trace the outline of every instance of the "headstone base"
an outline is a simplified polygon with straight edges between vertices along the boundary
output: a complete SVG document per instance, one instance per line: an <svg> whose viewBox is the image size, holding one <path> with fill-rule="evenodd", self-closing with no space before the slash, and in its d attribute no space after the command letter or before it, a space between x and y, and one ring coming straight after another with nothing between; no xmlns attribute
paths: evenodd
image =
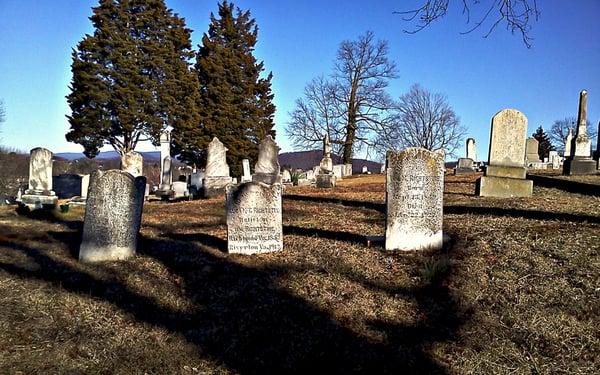
<svg viewBox="0 0 600 375"><path fill-rule="evenodd" d="M496 177L501 177L517 179L526 179L526 167L503 166L489 165L485 169L485 176Z"/></svg>
<svg viewBox="0 0 600 375"><path fill-rule="evenodd" d="M411 230L407 228L403 229L398 229L386 230L385 246L385 250L415 251L424 250L440 250L443 246L443 231L441 230L434 233L427 234L421 233L413 233L409 235L405 234Z"/></svg>
<svg viewBox="0 0 600 375"><path fill-rule="evenodd" d="M316 187L319 188L334 188L336 184L336 178L334 175L330 174L317 174L316 177Z"/></svg>
<svg viewBox="0 0 600 375"><path fill-rule="evenodd" d="M83 262L98 262L105 261L124 260L135 256L135 247L105 246L94 246L94 244L86 244L82 243L80 249L79 260Z"/></svg>
<svg viewBox="0 0 600 375"><path fill-rule="evenodd" d="M533 188L533 181L524 179L511 178L492 176L482 176L476 183L476 195L487 197L499 197L503 198L520 197L528 197L532 196Z"/></svg>
<svg viewBox="0 0 600 375"><path fill-rule="evenodd" d="M598 173L597 169L597 162L589 157L578 157L576 156L572 159L568 159L564 161L563 168L563 175L592 175Z"/></svg>
<svg viewBox="0 0 600 375"><path fill-rule="evenodd" d="M273 174L259 173L255 173L252 177L252 182L260 182L271 185L276 183L280 183L282 182L282 178L281 174Z"/></svg>
<svg viewBox="0 0 600 375"><path fill-rule="evenodd" d="M205 177L203 181L202 194L203 197L207 198L224 195L225 193L226 186L232 183L232 178L228 176L221 177Z"/></svg>
<svg viewBox="0 0 600 375"><path fill-rule="evenodd" d="M20 205L28 207L30 210L41 209L54 209L56 206L59 198L55 195L46 195L28 194L24 194L21 197Z"/></svg>

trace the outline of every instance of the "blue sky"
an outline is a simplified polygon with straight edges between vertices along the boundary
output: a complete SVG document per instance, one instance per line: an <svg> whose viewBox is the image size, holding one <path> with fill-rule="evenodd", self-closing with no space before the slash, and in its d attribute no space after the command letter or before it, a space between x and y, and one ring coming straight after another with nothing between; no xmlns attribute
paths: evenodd
<svg viewBox="0 0 600 375"><path fill-rule="evenodd" d="M529 135L540 125L548 130L554 120L576 115L579 90L588 89L588 119L597 127L600 114L600 0L559 1L551 0L538 1L542 17L532 26L533 46L528 50L517 35L513 35L501 26L486 39L482 38L485 28L466 35L459 34L469 28L461 14L460 1L455 0L446 18L414 36L402 31L411 27L392 11L412 9L420 1L289 1L239 0L234 4L251 11L259 27L259 39L255 54L274 75L272 86L275 95L277 140L284 152L292 149L283 132L296 98L301 96L306 83L315 76L330 73L338 45L342 40L353 39L371 29L379 39L389 40L390 57L398 66L399 78L391 82L389 92L396 98L417 82L431 91L444 93L468 130L467 136L476 138L479 159L487 159L490 118L502 108L517 108L529 118ZM55 152L82 151L82 146L66 142L64 136L69 127L65 115L70 113L66 100L70 78L71 50L84 35L93 32L88 16L98 0L0 0L0 98L5 102L6 122L0 126L0 144L27 150L41 145ZM192 38L196 46L208 27L210 11L216 12L218 1L167 0L167 5L185 18L188 26L193 30ZM153 149L152 145L142 145L141 150Z"/></svg>

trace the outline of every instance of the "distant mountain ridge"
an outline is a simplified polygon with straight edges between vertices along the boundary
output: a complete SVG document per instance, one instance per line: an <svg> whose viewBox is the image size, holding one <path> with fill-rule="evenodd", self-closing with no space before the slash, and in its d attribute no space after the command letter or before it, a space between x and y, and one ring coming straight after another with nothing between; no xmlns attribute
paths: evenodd
<svg viewBox="0 0 600 375"><path fill-rule="evenodd" d="M310 150L308 151L286 152L280 153L278 159L281 166L297 169L307 170L311 169L319 164L322 158L322 150ZM361 173L363 166L367 166L368 170L373 173L379 173L382 164L380 163L364 159L357 159L352 159L353 171L354 174ZM79 159L86 158L84 154L80 152L65 152L53 154L56 157L71 161ZM119 159L119 154L115 151L105 151L98 154L93 160L108 160ZM145 161L160 161L160 151L149 151L141 153ZM331 154L333 164L342 164L342 159L339 155Z"/></svg>
<svg viewBox="0 0 600 375"><path fill-rule="evenodd" d="M63 153L55 153L54 156L60 158L68 160L75 160L85 158L87 157L81 152L65 152ZM115 151L104 151L106 152L101 152L93 159L98 160L104 160L119 159L119 154ZM138 152L143 156L144 160L151 161L156 161L160 160L160 151L150 151L144 152Z"/></svg>

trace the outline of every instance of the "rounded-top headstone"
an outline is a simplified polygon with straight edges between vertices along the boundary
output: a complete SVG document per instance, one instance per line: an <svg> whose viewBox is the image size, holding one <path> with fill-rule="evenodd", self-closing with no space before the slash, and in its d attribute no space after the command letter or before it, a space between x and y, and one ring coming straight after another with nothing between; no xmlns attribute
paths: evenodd
<svg viewBox="0 0 600 375"><path fill-rule="evenodd" d="M507 166L524 167L525 163L525 152L527 133L527 117L521 112L514 109L504 109L495 114L491 123L491 129L489 159L489 164L497 166Z"/></svg>
<svg viewBox="0 0 600 375"><path fill-rule="evenodd" d="M33 148L30 152L29 179L29 191L40 193L52 191L52 159L53 155L52 152L44 148L39 147L37 148Z"/></svg>
<svg viewBox="0 0 600 375"><path fill-rule="evenodd" d="M386 230L385 249L408 251L426 249L438 249L442 247L443 241L442 223L443 219L444 157L443 151L437 151L433 152L422 148L408 148L401 151L388 151L386 164Z"/></svg>
<svg viewBox="0 0 600 375"><path fill-rule="evenodd" d="M91 174L85 214L82 241L79 254L79 260L89 262L125 259L134 255L136 250L138 232L140 228L146 182L145 177L133 177L130 173L120 170L98 171Z"/></svg>

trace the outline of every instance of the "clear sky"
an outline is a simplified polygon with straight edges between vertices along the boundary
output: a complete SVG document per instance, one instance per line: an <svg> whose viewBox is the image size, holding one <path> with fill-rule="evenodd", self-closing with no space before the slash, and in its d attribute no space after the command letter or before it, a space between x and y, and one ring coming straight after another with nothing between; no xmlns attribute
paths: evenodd
<svg viewBox="0 0 600 375"><path fill-rule="evenodd" d="M394 98L407 91L414 82L432 91L444 93L468 130L468 135L476 139L479 159L487 159L490 118L502 108L518 108L529 118L529 135L541 124L548 131L554 120L576 115L579 90L588 89L588 118L595 127L600 118L600 0L538 0L541 17L532 25L533 47L527 50L518 35L513 35L502 26L484 40L485 28L466 35L459 34L469 28L461 14L460 1L454 0L446 18L413 36L402 31L411 27L392 11L410 9L421 1L375 1L281 0L275 1L239 0L234 3L244 10L249 8L259 27L259 37L255 55L273 74L272 87L275 95L277 140L284 152L292 149L283 132L296 98L301 96L306 83L315 76L330 73L339 42L354 38L371 29L379 39L389 40L390 57L398 66L399 78L392 82L389 90ZM0 0L0 98L5 102L6 122L0 126L0 144L26 150L39 146L48 148L54 152L83 151L81 146L67 142L64 137L69 127L66 116L70 112L65 97L69 91L71 51L86 33L93 33L89 19L91 7L97 5L97 0ZM210 11L217 12L217 1L167 0L167 5L186 19L187 26L193 29L192 39L196 46L208 27ZM153 149L152 145L142 145L141 150Z"/></svg>

